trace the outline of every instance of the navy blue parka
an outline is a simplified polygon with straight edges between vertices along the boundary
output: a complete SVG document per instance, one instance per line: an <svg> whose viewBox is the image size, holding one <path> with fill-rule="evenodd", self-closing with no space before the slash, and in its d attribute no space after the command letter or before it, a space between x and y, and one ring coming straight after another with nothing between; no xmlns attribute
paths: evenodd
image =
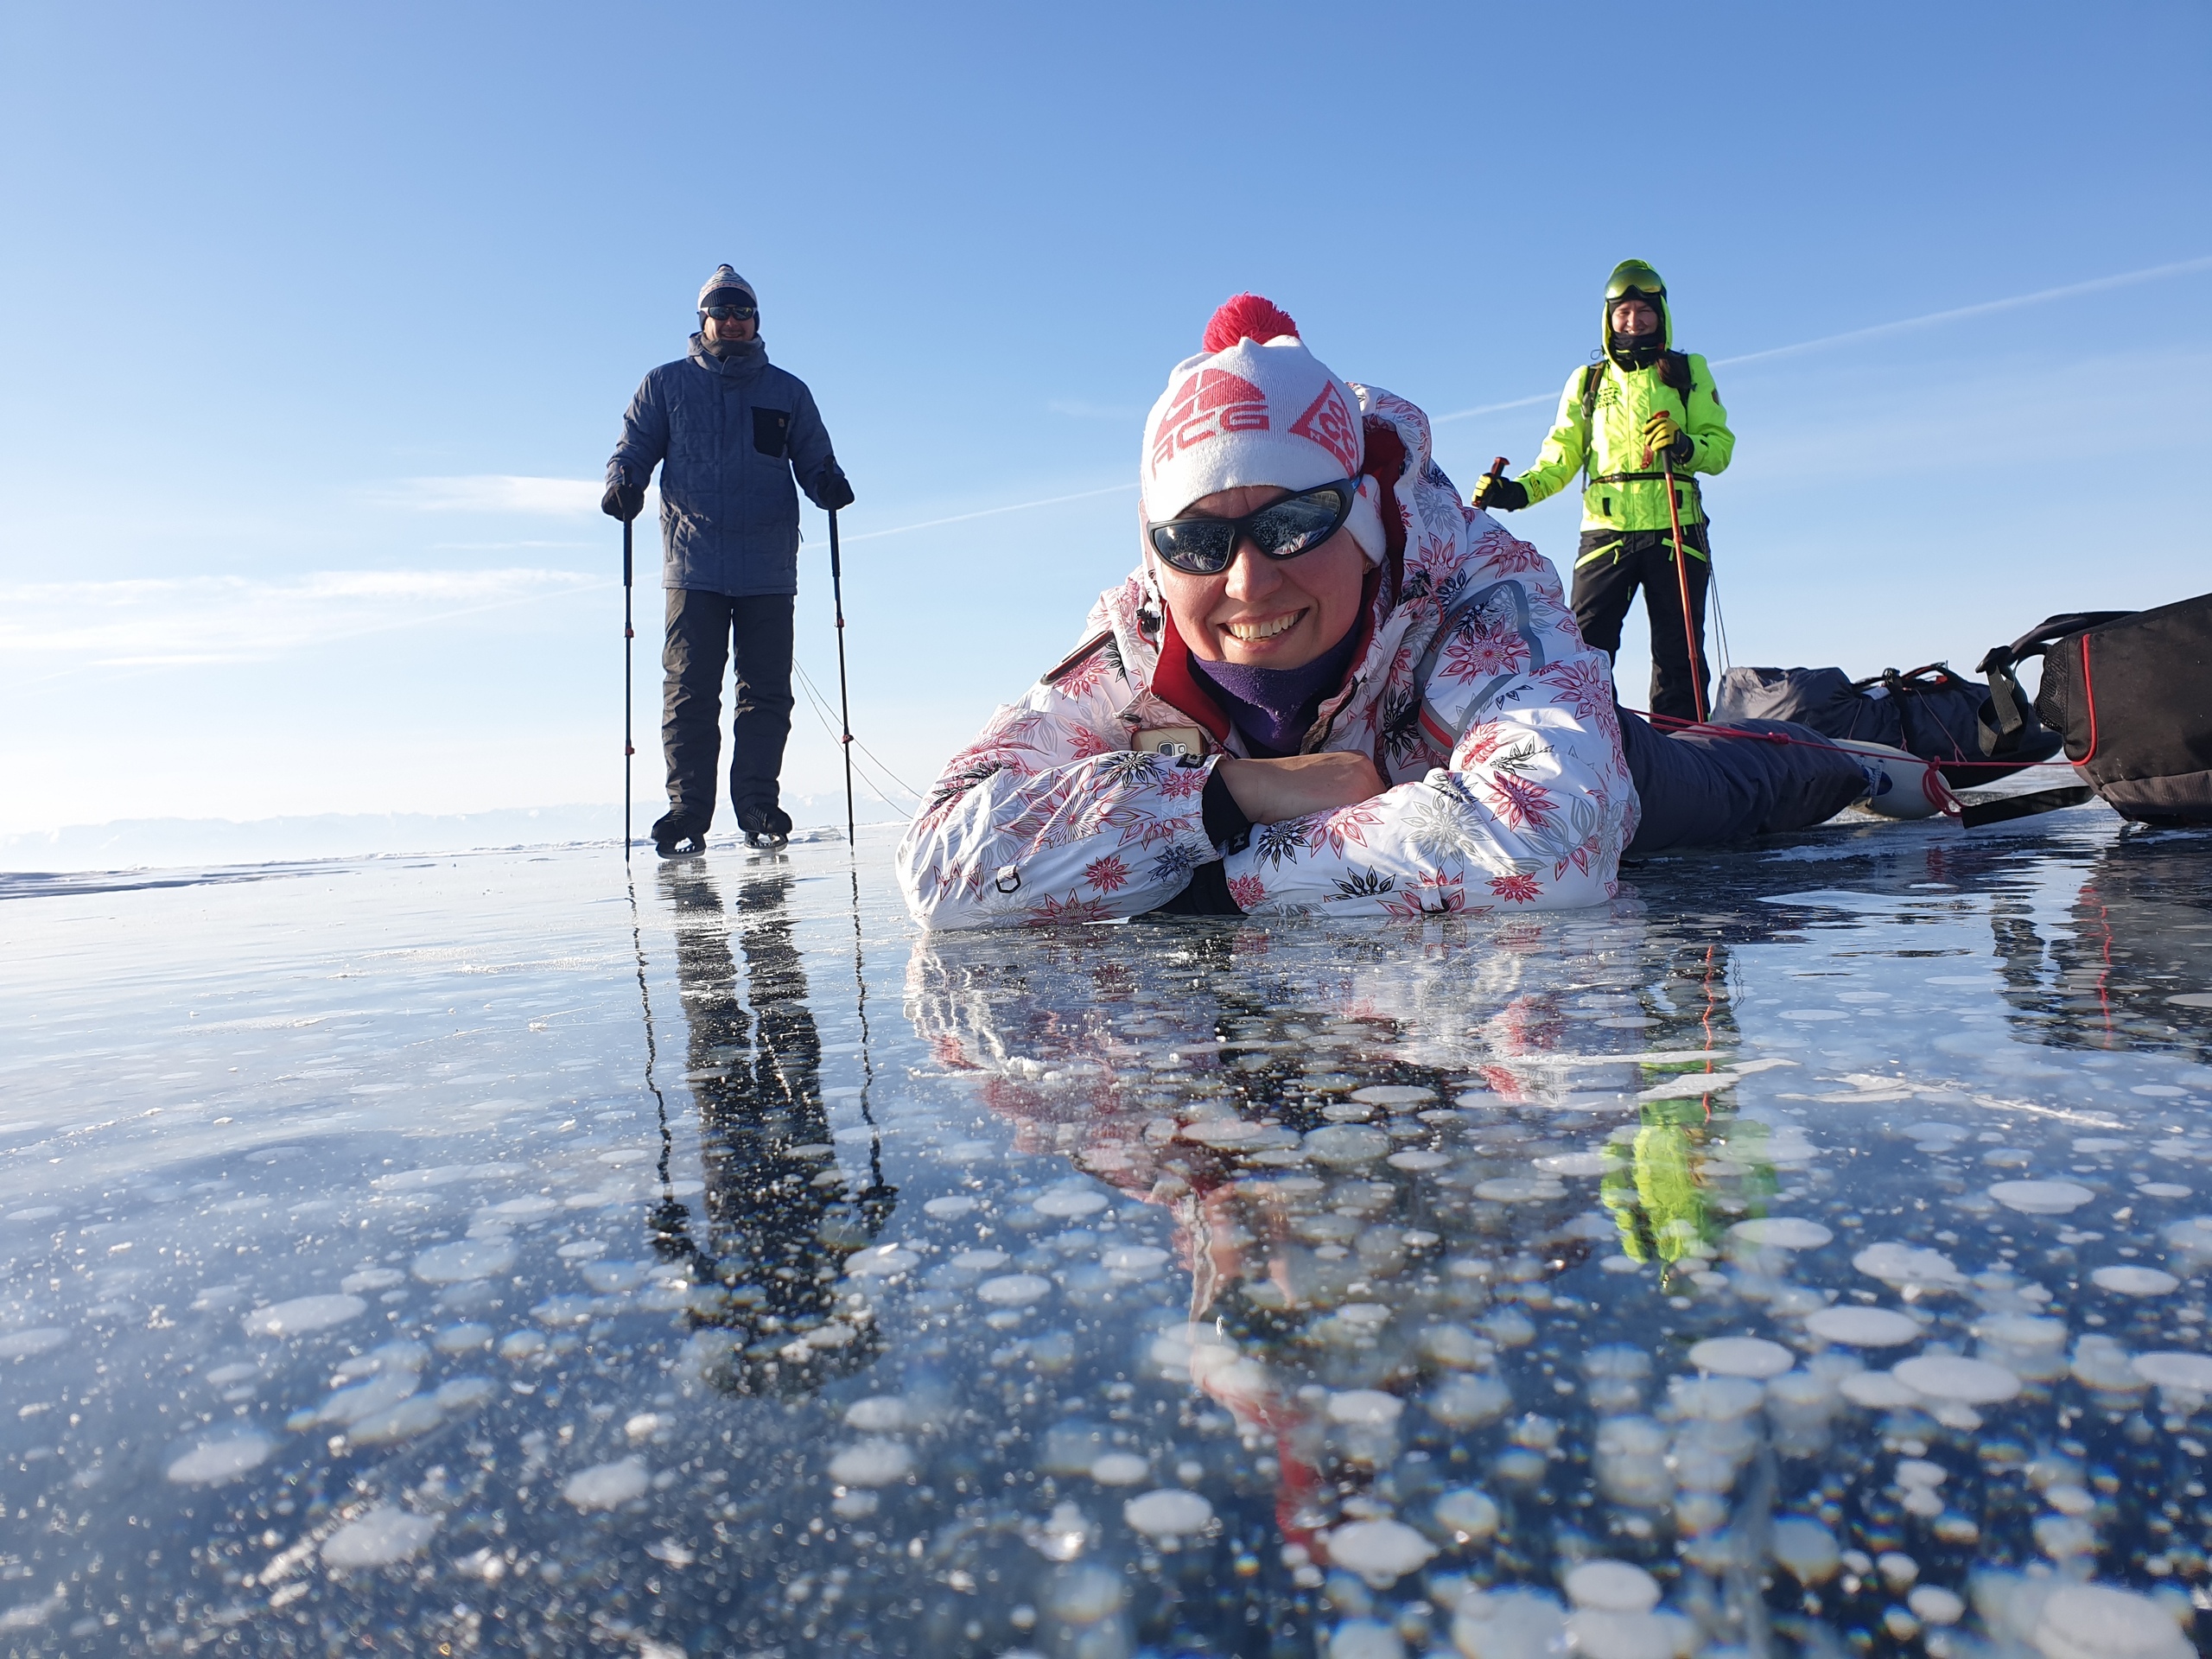
<svg viewBox="0 0 2212 1659"><path fill-rule="evenodd" d="M729 344L719 358L696 333L685 359L656 367L646 375L625 415L622 435L608 464L607 481L643 490L660 465L664 588L709 591L735 597L796 594L799 526L797 485L819 506L824 483L838 474L830 439L809 389L799 378L772 365L760 340Z"/></svg>

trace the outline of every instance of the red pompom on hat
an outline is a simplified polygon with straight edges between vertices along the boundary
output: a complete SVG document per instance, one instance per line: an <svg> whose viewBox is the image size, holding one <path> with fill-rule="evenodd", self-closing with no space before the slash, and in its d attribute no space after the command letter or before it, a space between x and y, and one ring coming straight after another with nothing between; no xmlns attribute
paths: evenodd
<svg viewBox="0 0 2212 1659"><path fill-rule="evenodd" d="M1248 291L1237 295L1223 303L1211 316L1203 336L1202 349L1208 353L1222 352L1247 339L1262 344L1282 335L1297 336L1299 332L1294 321L1273 302Z"/></svg>

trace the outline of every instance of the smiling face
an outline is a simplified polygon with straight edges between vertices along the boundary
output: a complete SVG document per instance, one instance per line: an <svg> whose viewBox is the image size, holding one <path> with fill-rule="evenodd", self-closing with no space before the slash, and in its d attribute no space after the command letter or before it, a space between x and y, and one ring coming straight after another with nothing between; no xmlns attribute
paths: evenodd
<svg viewBox="0 0 2212 1659"><path fill-rule="evenodd" d="M1159 588L1180 634L1194 655L1205 660L1281 669L1301 667L1332 649L1351 628L1358 614L1369 562L1349 529L1339 529L1328 541L1294 558L1279 562L1264 557L1249 540L1239 540L1229 568L1211 576L1193 575L1154 560ZM1285 488L1254 485L1205 496L1176 516L1234 518L1248 514L1293 493Z"/></svg>
<svg viewBox="0 0 2212 1659"><path fill-rule="evenodd" d="M1659 316L1656 308L1643 300L1632 298L1618 302L1612 308L1611 321L1614 334L1625 338L1637 338L1652 334L1659 327Z"/></svg>

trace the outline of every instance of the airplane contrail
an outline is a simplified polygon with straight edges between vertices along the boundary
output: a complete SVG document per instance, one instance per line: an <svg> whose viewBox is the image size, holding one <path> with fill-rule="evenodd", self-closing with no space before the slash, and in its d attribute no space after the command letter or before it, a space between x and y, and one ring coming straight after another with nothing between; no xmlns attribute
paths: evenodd
<svg viewBox="0 0 2212 1659"><path fill-rule="evenodd" d="M1133 490L1138 487L1135 481L1078 493L988 508L906 525L841 536L842 545L980 518Z"/></svg>
<svg viewBox="0 0 2212 1659"><path fill-rule="evenodd" d="M1808 352L1852 341L1868 340L1954 321L1996 313L2212 269L2212 255L2190 259L1943 310L1755 352L1709 359L1713 367L1728 366ZM1554 402L1558 394L1546 394L1471 408L1433 417L1433 426L1482 415Z"/></svg>

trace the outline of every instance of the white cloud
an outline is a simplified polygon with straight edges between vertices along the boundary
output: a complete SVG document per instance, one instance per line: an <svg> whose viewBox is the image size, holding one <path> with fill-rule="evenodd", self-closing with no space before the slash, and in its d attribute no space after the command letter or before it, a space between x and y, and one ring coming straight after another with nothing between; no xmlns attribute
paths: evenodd
<svg viewBox="0 0 2212 1659"><path fill-rule="evenodd" d="M570 516L596 512L606 486L597 480L523 475L476 474L404 479L374 494L382 504L423 512L499 512L531 515Z"/></svg>
<svg viewBox="0 0 2212 1659"><path fill-rule="evenodd" d="M0 585L0 658L64 660L71 666L172 665L266 659L339 639L540 601L610 585L602 578L558 569L513 568L486 570L363 570L318 572L281 582L233 575Z"/></svg>

